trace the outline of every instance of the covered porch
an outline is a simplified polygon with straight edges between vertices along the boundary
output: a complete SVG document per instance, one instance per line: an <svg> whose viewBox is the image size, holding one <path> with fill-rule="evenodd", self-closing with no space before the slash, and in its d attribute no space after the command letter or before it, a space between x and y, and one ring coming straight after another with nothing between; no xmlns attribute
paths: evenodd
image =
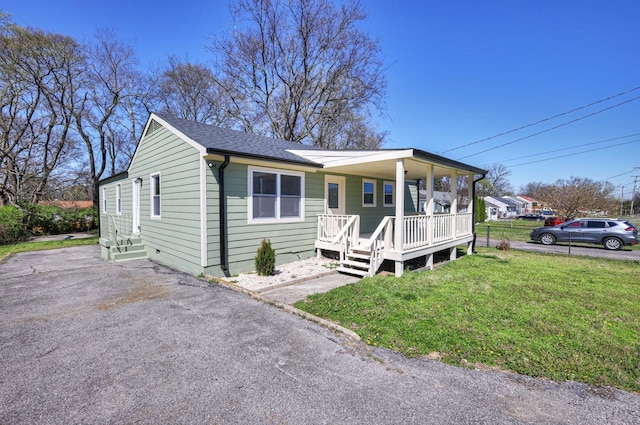
<svg viewBox="0 0 640 425"><path fill-rule="evenodd" d="M361 216L357 213L335 214L328 208L324 209L327 213L318 216L316 246L319 255L324 250L338 252L341 264L340 271L363 276L374 276L384 260L395 262L395 276L401 276L405 268L405 262L420 257L426 257L426 267L433 268L434 253L448 250L450 260L456 259L456 247L466 245L467 254L471 254L474 237L473 201L475 182L484 177L486 171L462 163L414 149L407 150L377 151L370 155L362 154L349 158L342 157L333 161L325 161L325 170L373 177L393 181L394 215L384 215L373 232L361 230ZM435 213L434 185L436 178L449 177L451 206L448 213ZM423 207L413 211L407 211L405 197L410 193L406 189L408 181L416 186L416 197L421 188L426 194L426 200ZM467 192L465 197L459 196L459 186Z"/></svg>

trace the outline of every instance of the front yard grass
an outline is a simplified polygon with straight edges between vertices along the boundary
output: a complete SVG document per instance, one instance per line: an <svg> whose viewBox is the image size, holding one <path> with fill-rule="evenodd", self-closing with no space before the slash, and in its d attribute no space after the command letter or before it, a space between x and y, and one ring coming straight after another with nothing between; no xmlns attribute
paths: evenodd
<svg viewBox="0 0 640 425"><path fill-rule="evenodd" d="M634 262L540 254L512 250L504 252L489 248L431 271L406 273L400 278L379 275L326 293L314 295L308 300L296 303L296 307L340 324L357 332L367 344L392 349L412 357L428 356L459 366L508 370L535 377L545 377L556 381L571 380L598 386L611 386L640 393L640 263Z"/></svg>
<svg viewBox="0 0 640 425"><path fill-rule="evenodd" d="M34 251L56 249L75 246L90 245L94 245L98 243L98 237L91 237L89 238L81 238L66 240L60 240L36 242L23 242L14 244L0 245L0 262L7 256L13 253Z"/></svg>

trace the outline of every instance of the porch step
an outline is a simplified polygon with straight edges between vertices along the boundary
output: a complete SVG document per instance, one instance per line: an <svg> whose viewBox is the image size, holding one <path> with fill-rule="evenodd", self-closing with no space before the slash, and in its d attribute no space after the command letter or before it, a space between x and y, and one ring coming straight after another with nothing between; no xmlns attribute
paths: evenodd
<svg viewBox="0 0 640 425"><path fill-rule="evenodd" d="M364 270L347 267L338 266L336 270L342 273L356 275L362 277L367 277L369 274L368 270Z"/></svg>
<svg viewBox="0 0 640 425"><path fill-rule="evenodd" d="M368 270L370 265L370 263L369 262L355 261L346 259L341 262L342 267L343 266L347 266L358 269L364 269Z"/></svg>
<svg viewBox="0 0 640 425"><path fill-rule="evenodd" d="M139 259L147 258L147 251L141 239L137 238L133 238L119 241L119 245L114 245L110 247L111 255L110 257L115 261L121 261Z"/></svg>
<svg viewBox="0 0 640 425"><path fill-rule="evenodd" d="M371 256L370 257L370 253L365 254L361 253L353 252L351 252L346 254L346 257L350 259L357 259L369 261Z"/></svg>

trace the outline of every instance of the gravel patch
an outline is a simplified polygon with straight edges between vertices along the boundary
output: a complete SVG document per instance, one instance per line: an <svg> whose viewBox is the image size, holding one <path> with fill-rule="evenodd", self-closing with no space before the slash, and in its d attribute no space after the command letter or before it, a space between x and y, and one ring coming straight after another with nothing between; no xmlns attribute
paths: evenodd
<svg viewBox="0 0 640 425"><path fill-rule="evenodd" d="M261 292L285 286L303 282L308 280L336 273L336 269L339 264L337 260L329 259L324 257L318 258L314 257L308 259L280 265L276 266L273 276L259 276L256 272L246 273L242 273L236 276L225 278L217 278L218 281L234 284L248 290L256 292ZM206 276L205 279L212 279L214 276Z"/></svg>

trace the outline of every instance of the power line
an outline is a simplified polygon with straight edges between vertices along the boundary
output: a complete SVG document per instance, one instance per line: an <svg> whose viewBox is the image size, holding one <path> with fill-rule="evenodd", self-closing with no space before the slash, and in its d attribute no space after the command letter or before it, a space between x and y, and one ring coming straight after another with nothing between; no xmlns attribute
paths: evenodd
<svg viewBox="0 0 640 425"><path fill-rule="evenodd" d="M585 109L600 103L604 102L640 89L640 86L628 90L588 104L573 109L535 122L504 132L470 143L446 150L441 153L445 153L453 151L480 143L486 141L505 135L513 133L529 127L537 125L547 121L549 121L562 116L567 115L580 110Z"/></svg>
<svg viewBox="0 0 640 425"><path fill-rule="evenodd" d="M600 150L607 149L614 147L619 146L636 143L640 142L640 139L631 141L602 147L574 153L551 157L553 158L548 158L522 163L509 166L514 167L525 165L553 160L586 153Z"/></svg>
<svg viewBox="0 0 640 425"><path fill-rule="evenodd" d="M606 180L612 179L618 177L628 174L635 171L635 167L634 169L628 171L611 177L608 177Z"/></svg>
<svg viewBox="0 0 640 425"><path fill-rule="evenodd" d="M617 104L600 110L577 118L544 130L537 132L510 142L504 143L500 145L458 158L460 160L491 151L505 146L510 145L553 130L576 122L601 113L614 108L618 107L636 100L640 99L640 96L621 102Z"/></svg>
<svg viewBox="0 0 640 425"><path fill-rule="evenodd" d="M608 142L636 136L640 136L640 133L636 133L634 134L606 139L598 141L588 143L577 146L566 147L566 148L553 149L553 152L559 152L589 146ZM542 155L549 153L549 151L544 151L546 152L541 152L527 155L509 159L500 162L508 162L527 158ZM575 154L579 154L579 152Z"/></svg>

